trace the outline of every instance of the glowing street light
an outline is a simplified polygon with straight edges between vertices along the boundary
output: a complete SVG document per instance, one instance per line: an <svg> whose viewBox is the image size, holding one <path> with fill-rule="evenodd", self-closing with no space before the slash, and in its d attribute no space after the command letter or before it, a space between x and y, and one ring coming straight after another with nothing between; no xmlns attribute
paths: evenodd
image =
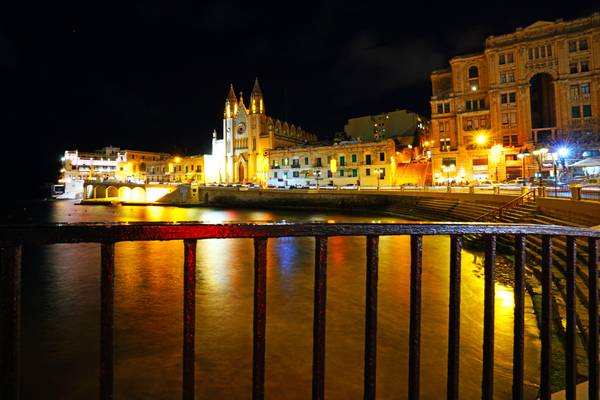
<svg viewBox="0 0 600 400"><path fill-rule="evenodd" d="M480 146L481 146L485 145L488 139L486 135L482 133L482 134L477 135L475 139L476 143Z"/></svg>
<svg viewBox="0 0 600 400"><path fill-rule="evenodd" d="M564 158L568 156L570 152L570 149L566 147L562 147L558 149L558 155L562 158Z"/></svg>

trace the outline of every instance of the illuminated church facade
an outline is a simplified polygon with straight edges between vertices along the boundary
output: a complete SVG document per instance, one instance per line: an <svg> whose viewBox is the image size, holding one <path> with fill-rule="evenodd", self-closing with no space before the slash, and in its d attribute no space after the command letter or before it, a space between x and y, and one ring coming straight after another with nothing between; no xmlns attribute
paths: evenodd
<svg viewBox="0 0 600 400"><path fill-rule="evenodd" d="M248 107L244 102L242 91L237 99L232 84L225 102L222 131L222 136L217 139L217 131L213 132L211 155L204 155L205 172L208 183L248 183L265 184L268 179L269 162L268 157L268 151L272 149L314 143L317 139L315 135L305 131L298 126L267 116L264 98L257 78L250 96Z"/></svg>

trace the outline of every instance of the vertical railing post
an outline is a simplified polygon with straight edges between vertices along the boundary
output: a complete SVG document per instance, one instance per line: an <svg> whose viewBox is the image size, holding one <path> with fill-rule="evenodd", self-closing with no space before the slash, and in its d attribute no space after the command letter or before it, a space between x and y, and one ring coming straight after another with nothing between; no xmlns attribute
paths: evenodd
<svg viewBox="0 0 600 400"><path fill-rule="evenodd" d="M365 325L365 335L364 396L364 400L374 400L376 392L376 360L377 338L377 297L378 275L378 250L379 236L368 235L366 239L367 245L366 251L367 255L366 266L366 302Z"/></svg>
<svg viewBox="0 0 600 400"><path fill-rule="evenodd" d="M576 357L576 317L576 239L574 236L567 236L567 257L566 280L566 290L567 294L566 305L567 322L566 331L566 346L565 350L566 354L566 399L575 399L575 393L577 380Z"/></svg>
<svg viewBox="0 0 600 400"><path fill-rule="evenodd" d="M451 235L450 260L450 277L449 300L448 350L447 395L447 400L458 400L459 396L459 363L460 341L460 296L461 274L461 262L462 236L456 235Z"/></svg>
<svg viewBox="0 0 600 400"><path fill-rule="evenodd" d="M266 342L266 290L267 244L268 238L254 238L254 249L255 253L254 266L254 301L253 324L253 400L264 399L265 358Z"/></svg>
<svg viewBox="0 0 600 400"><path fill-rule="evenodd" d="M598 240L595 238L588 238L588 275L589 297L588 311L589 323L588 363L589 367L589 379L588 394L589 400L598 400L600 391L599 382L599 354L598 347L599 325L599 319L598 314L599 310L598 287Z"/></svg>
<svg viewBox="0 0 600 400"><path fill-rule="evenodd" d="M409 332L409 367L408 398L412 400L419 400L420 359L420 339L421 317L421 286L422 264L422 235L411 235L411 268L410 291L410 309Z"/></svg>
<svg viewBox="0 0 600 400"><path fill-rule="evenodd" d="M494 326L495 304L495 267L496 245L496 235L487 235L485 238L485 249L484 272L485 276L484 301L484 325L483 356L482 393L482 400L493 400L493 383L494 361Z"/></svg>
<svg viewBox="0 0 600 400"><path fill-rule="evenodd" d="M186 239L184 242L184 290L183 313L183 378L182 399L187 400L194 399L195 395L195 308L196 278L196 262L197 240L193 239Z"/></svg>
<svg viewBox="0 0 600 400"><path fill-rule="evenodd" d="M518 234L515 238L515 261L514 284L514 315L513 354L513 381L512 388L513 400L522 399L523 395L524 363L524 312L525 290L524 272L525 266L525 243L526 237Z"/></svg>
<svg viewBox="0 0 600 400"><path fill-rule="evenodd" d="M540 387L540 400L550 400L551 396L551 389L552 331L552 238L549 234L542 236L542 307L541 330L541 361L540 366L541 370Z"/></svg>
<svg viewBox="0 0 600 400"><path fill-rule="evenodd" d="M313 366L312 389L312 396L313 400L324 400L325 359L326 327L326 291L327 287L326 283L327 271L327 236L317 236L315 239L315 265L314 298L313 337Z"/></svg>
<svg viewBox="0 0 600 400"><path fill-rule="evenodd" d="M114 386L113 380L114 372L114 293L115 263L114 259L115 251L115 243L109 242L101 243L101 310L100 349L100 399L105 400L112 399Z"/></svg>
<svg viewBox="0 0 600 400"><path fill-rule="evenodd" d="M21 246L1 247L0 262L0 350L0 399L15 400L19 399L20 383L19 361L20 355L20 322L21 266Z"/></svg>

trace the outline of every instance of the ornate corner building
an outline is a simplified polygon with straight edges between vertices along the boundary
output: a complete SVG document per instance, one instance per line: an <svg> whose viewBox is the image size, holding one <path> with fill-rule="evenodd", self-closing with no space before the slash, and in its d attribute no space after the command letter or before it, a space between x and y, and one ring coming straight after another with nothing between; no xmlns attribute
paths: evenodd
<svg viewBox="0 0 600 400"><path fill-rule="evenodd" d="M317 138L314 134L309 133L297 126L267 116L263 94L257 78L251 93L249 107L245 105L242 92L237 99L232 84L225 102L222 138L217 139L217 133L213 131L212 154L204 156L205 170L208 182L223 183L266 183L269 169L268 150L278 147L284 147L315 142Z"/></svg>
<svg viewBox="0 0 600 400"><path fill-rule="evenodd" d="M600 144L600 12L590 16L570 21L558 20L554 22L539 21L525 28L518 28L514 33L487 37L483 53L459 56L450 59L450 68L431 72L432 90L431 158L434 181L471 181L478 179L502 180L531 176L538 171L543 175L553 175L551 157L556 161L556 147L567 145L578 145L580 150L597 149ZM550 163L533 155L535 150L543 147L549 150L541 156L550 157Z"/></svg>

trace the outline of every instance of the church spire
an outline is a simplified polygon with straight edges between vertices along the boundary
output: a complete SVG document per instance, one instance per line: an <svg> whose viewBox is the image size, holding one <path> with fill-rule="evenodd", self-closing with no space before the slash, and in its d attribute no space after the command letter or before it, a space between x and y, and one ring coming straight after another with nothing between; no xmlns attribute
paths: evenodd
<svg viewBox="0 0 600 400"><path fill-rule="evenodd" d="M243 108L243 110L247 112L247 109L244 103L243 98L243 92L241 91L240 90L239 97L240 95L239 106Z"/></svg>
<svg viewBox="0 0 600 400"><path fill-rule="evenodd" d="M259 84L258 78L256 78L252 92L250 101L251 107L251 113L254 114L259 113L264 115L264 104L262 91Z"/></svg>
<svg viewBox="0 0 600 400"><path fill-rule="evenodd" d="M224 111L225 118L230 118L236 114L237 112L238 104L236 96L234 91L233 84L230 84L230 88L225 104L225 113Z"/></svg>

